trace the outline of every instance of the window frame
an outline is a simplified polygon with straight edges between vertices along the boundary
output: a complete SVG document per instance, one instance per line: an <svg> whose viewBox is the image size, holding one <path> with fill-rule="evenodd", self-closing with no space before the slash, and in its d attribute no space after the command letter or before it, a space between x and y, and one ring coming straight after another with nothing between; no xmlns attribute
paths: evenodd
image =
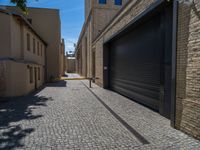
<svg viewBox="0 0 200 150"><path fill-rule="evenodd" d="M98 0L98 3L103 5L107 4L107 0Z"/></svg>
<svg viewBox="0 0 200 150"><path fill-rule="evenodd" d="M37 55L39 56L40 45L38 40L37 45Z"/></svg>
<svg viewBox="0 0 200 150"><path fill-rule="evenodd" d="M36 41L34 37L33 39L33 52L35 55L36 51Z"/></svg>
<svg viewBox="0 0 200 150"><path fill-rule="evenodd" d="M118 6L122 6L122 0L115 0L114 3L114 4Z"/></svg>
<svg viewBox="0 0 200 150"><path fill-rule="evenodd" d="M41 43L40 49L41 48L40 52L40 56L42 56L43 50L43 44Z"/></svg>
<svg viewBox="0 0 200 150"><path fill-rule="evenodd" d="M32 85L33 81L33 67L29 67L29 79L30 79L29 81Z"/></svg>
<svg viewBox="0 0 200 150"><path fill-rule="evenodd" d="M30 39L31 38L30 33L27 33L26 37L27 39L27 44L26 42L27 46L27 51L30 51L31 48L29 47L31 46Z"/></svg>
<svg viewBox="0 0 200 150"><path fill-rule="evenodd" d="M39 82L41 78L40 75L41 77L40 68L41 67L38 67L38 78Z"/></svg>

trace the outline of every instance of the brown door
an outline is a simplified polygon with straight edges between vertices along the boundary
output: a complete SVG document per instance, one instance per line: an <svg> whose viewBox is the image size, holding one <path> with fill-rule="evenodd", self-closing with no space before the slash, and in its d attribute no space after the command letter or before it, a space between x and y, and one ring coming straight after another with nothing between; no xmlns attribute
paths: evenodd
<svg viewBox="0 0 200 150"><path fill-rule="evenodd" d="M34 79L35 83L35 89L37 89L37 68L35 66L34 70L34 74L35 80Z"/></svg>

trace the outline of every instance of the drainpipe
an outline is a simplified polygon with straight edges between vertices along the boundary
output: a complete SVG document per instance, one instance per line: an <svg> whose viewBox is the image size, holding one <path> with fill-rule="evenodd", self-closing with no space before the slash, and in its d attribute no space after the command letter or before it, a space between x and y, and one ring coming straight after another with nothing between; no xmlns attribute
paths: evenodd
<svg viewBox="0 0 200 150"><path fill-rule="evenodd" d="M178 16L178 8L179 0L174 0L173 3L173 30L172 34L173 32L172 43L172 70L171 83L172 81L171 86L171 117L170 115L171 121L171 126L175 128L176 114L176 76L177 70L176 72L177 66L177 32Z"/></svg>

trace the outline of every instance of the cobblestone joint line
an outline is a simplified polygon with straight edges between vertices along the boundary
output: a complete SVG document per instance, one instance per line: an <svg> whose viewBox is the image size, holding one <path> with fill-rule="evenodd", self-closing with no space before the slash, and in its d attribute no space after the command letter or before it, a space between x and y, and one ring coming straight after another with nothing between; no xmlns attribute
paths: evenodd
<svg viewBox="0 0 200 150"><path fill-rule="evenodd" d="M148 141L139 133L133 128L125 121L118 115L107 105L101 100L102 99L98 97L86 84L81 81L82 84L89 90L102 105L116 118L123 126L137 138L141 143L145 145L146 144L150 144L150 142Z"/></svg>

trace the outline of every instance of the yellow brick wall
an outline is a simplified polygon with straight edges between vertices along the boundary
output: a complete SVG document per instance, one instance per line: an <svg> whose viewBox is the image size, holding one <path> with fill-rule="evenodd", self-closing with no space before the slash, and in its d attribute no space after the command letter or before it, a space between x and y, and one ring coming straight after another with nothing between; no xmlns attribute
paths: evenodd
<svg viewBox="0 0 200 150"><path fill-rule="evenodd" d="M194 0L194 5L190 6L181 3L178 7L178 14L177 43L177 72L176 105L176 120L175 124L176 128L181 130L186 133L200 139L200 1ZM119 15L103 32L93 43L93 47L96 51L96 74L99 79L96 82L98 85L103 86L103 42L105 41L130 22L130 21L147 8L155 1L153 0L143 0L138 2L133 1Z"/></svg>
<svg viewBox="0 0 200 150"><path fill-rule="evenodd" d="M200 140L200 1L195 0L193 5L189 6L182 4L179 5L178 26L177 54L177 91L176 112L176 128L177 128L187 133L192 135Z"/></svg>

